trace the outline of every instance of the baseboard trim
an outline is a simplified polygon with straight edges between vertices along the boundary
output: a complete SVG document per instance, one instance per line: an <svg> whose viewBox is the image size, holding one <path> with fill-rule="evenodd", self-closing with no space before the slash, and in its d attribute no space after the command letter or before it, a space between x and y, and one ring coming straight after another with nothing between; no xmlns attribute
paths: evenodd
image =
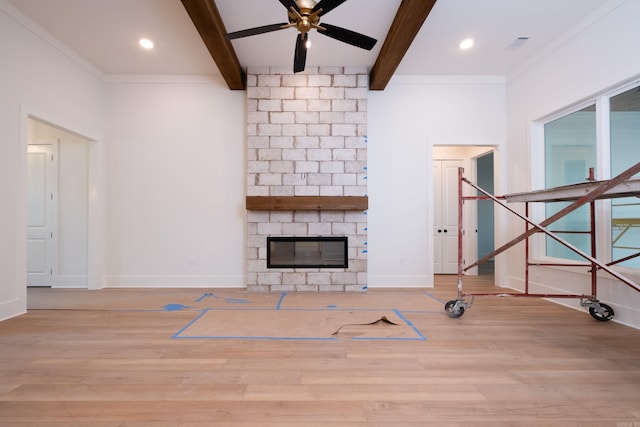
<svg viewBox="0 0 640 427"><path fill-rule="evenodd" d="M423 287L430 288L434 287L433 276L421 275L376 275L368 274L368 288L418 288Z"/></svg>
<svg viewBox="0 0 640 427"><path fill-rule="evenodd" d="M163 276L131 275L115 276L105 276L104 282L104 286L108 288L118 288L122 287L133 288L231 288L246 288L246 280L244 276L228 275L213 276L207 275L179 276Z"/></svg>

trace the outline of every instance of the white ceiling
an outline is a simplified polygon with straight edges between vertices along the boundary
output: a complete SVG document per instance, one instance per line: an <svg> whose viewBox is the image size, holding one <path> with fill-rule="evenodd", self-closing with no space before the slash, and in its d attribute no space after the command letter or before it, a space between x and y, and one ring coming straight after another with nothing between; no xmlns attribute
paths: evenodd
<svg viewBox="0 0 640 427"><path fill-rule="evenodd" d="M107 75L118 74L220 74L183 6L179 0L7 0L15 7ZM395 74L412 75L506 75L547 44L610 0L438 0ZM378 39L373 51L366 51L314 33L310 33L312 45L307 57L307 66L326 65L372 67L377 57L401 0L349 0L322 17L321 21L353 30ZM231 41L242 66L277 66L292 67L295 36L293 28ZM215 0L228 32L287 21L286 11L278 0ZM155 41L156 47L152 52L142 51L136 44L139 37L149 37ZM465 37L474 37L475 45L471 51L461 52L457 44ZM506 49L508 45L522 35L530 38L517 50Z"/></svg>

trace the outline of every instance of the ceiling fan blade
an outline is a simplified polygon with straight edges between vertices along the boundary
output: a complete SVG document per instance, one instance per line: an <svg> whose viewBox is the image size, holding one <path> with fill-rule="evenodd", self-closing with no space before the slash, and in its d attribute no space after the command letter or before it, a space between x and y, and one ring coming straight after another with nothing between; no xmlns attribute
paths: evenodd
<svg viewBox="0 0 640 427"><path fill-rule="evenodd" d="M304 71L306 62L307 50L306 43L308 39L308 33L301 33L296 37L296 42L294 58L294 73Z"/></svg>
<svg viewBox="0 0 640 427"><path fill-rule="evenodd" d="M225 34L225 38L229 40L234 39L261 34L279 30L288 23L279 23L277 24L272 24L253 28L247 29Z"/></svg>
<svg viewBox="0 0 640 427"><path fill-rule="evenodd" d="M319 9L322 8L322 12L318 15L321 16L329 12L346 1L347 0L321 0L313 7L313 12L315 12Z"/></svg>
<svg viewBox="0 0 640 427"><path fill-rule="evenodd" d="M370 50L373 48L377 41L377 40L365 35L343 28L324 23L320 25L327 30L322 30L318 29L318 33L352 45L363 49Z"/></svg>
<svg viewBox="0 0 640 427"><path fill-rule="evenodd" d="M294 9L299 10L299 9L296 3L295 4L295 0L279 0L282 5L288 10L290 10L291 7L294 7Z"/></svg>

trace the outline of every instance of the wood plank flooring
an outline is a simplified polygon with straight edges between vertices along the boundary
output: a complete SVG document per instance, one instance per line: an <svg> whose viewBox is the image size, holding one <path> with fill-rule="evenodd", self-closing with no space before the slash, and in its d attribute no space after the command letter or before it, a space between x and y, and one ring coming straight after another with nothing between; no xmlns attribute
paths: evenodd
<svg viewBox="0 0 640 427"><path fill-rule="evenodd" d="M451 319L440 309L400 311L425 336L426 340L353 340L353 329L331 341L262 339L176 339L171 337L195 318L192 310L116 310L112 292L107 306L76 309L33 309L24 315L0 323L0 426L141 426L150 427L239 426L333 426L557 426L640 427L640 331L612 322L598 322L585 313L533 298L481 298L460 319ZM379 307L400 294L413 301L428 293L443 303L455 296L455 278L442 276L434 289L368 290L366 299ZM465 290L494 291L491 279L482 276L466 279ZM129 300L139 291L128 290L122 294ZM51 298L61 298L60 293L51 292ZM65 306L53 300L50 307ZM98 300L102 291L91 291Z"/></svg>

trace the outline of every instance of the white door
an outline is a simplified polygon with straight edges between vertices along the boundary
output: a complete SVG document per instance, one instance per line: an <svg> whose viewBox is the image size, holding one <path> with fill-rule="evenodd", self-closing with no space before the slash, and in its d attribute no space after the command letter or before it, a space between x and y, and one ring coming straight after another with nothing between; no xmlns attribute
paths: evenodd
<svg viewBox="0 0 640 427"><path fill-rule="evenodd" d="M458 168L463 166L463 160L435 160L433 166L434 198L433 202L434 216L433 228L434 242L434 274L456 274L458 269Z"/></svg>
<svg viewBox="0 0 640 427"><path fill-rule="evenodd" d="M27 240L27 286L52 286L56 255L56 242L57 168L57 143L28 146L28 181Z"/></svg>

